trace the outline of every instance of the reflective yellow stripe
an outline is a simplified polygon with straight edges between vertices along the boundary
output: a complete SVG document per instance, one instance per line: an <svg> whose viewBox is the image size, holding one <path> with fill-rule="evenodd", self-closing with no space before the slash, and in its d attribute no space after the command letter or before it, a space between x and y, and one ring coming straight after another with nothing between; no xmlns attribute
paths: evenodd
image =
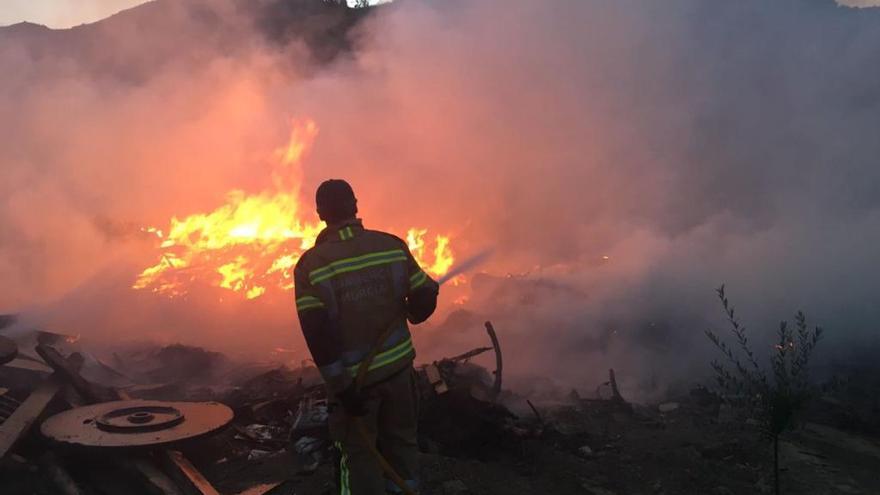
<svg viewBox="0 0 880 495"><path fill-rule="evenodd" d="M335 268L340 266L359 262L377 258L395 255L405 255L403 251L399 249L384 251L370 253L355 257L342 259L329 263L329 264L311 271L309 275L312 278L322 275L326 272L331 271Z"/></svg>
<svg viewBox="0 0 880 495"><path fill-rule="evenodd" d="M303 311L308 309L325 307L321 300L316 297L312 296L304 296L296 300L297 311Z"/></svg>
<svg viewBox="0 0 880 495"><path fill-rule="evenodd" d="M340 451L341 455L340 464L340 495L351 495L350 484L350 476L348 466L348 458L347 454L343 448L341 442L336 442L336 446Z"/></svg>
<svg viewBox="0 0 880 495"><path fill-rule="evenodd" d="M353 232L350 226L338 230L338 233L341 240L348 240L354 237Z"/></svg>
<svg viewBox="0 0 880 495"><path fill-rule="evenodd" d="M369 372L393 363L407 356L409 353L414 352L411 337L408 337L406 340L390 349L377 354L368 369ZM348 367L349 372L353 375L357 375L361 363Z"/></svg>
<svg viewBox="0 0 880 495"><path fill-rule="evenodd" d="M427 280L427 274L423 271L419 271L419 272L410 277L410 289L412 290L417 288L424 284Z"/></svg>
<svg viewBox="0 0 880 495"><path fill-rule="evenodd" d="M406 254L400 249L394 250L371 253L356 257L348 258L336 261L310 272L309 276L311 284L315 284L344 273L355 271L372 266L400 261L406 261Z"/></svg>

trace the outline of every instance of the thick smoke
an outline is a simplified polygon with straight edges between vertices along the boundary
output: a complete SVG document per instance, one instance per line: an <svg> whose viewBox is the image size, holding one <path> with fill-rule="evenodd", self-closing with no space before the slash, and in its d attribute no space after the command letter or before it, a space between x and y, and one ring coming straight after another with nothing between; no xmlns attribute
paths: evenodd
<svg viewBox="0 0 880 495"><path fill-rule="evenodd" d="M880 120L880 11L840 7L830 0L708 2L699 0L601 2L580 0L484 2L411 0L378 9L349 32L355 50L318 65L301 43L269 41L264 26L238 4L211 3L193 15L193 2L179 2L178 17L104 28L100 43L65 59L36 53L23 43L1 47L3 75L0 128L4 138L0 245L1 309L41 308L32 313L87 333L202 342L214 347L301 347L288 301L221 305L195 300L185 304L161 301L125 289L149 250L123 234L125 222L162 224L168 217L213 208L229 188L259 189L269 181L267 153L284 138L289 117L310 116L322 131L304 167L305 193L326 177L346 177L356 186L366 224L387 229L420 224L451 233L461 255L492 245L495 255L466 288L446 287L444 315L417 332L423 359L482 345L481 320L491 317L501 333L511 375L541 375L561 385L593 386L611 365L633 393L650 393L705 366L709 353L702 330L722 324L712 289L723 283L764 346L777 321L802 307L813 321L829 328L828 356L851 358L850 348L875 349L880 235L880 141L875 136Z"/></svg>

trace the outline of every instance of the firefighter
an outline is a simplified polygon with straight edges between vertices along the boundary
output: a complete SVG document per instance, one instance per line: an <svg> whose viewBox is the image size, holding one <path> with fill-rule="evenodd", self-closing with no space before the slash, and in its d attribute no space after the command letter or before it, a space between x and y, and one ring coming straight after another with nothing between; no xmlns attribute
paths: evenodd
<svg viewBox="0 0 880 495"><path fill-rule="evenodd" d="M364 228L357 214L357 201L350 185L342 179L322 182L315 195L318 215L328 226L317 236L316 245L303 254L294 271L297 313L307 345L329 391L329 423L331 436L340 452L339 483L341 495L369 495L401 492L400 488L384 477L380 463L353 422L362 420L371 442L414 492L418 491L417 436L418 399L413 364L415 352L407 322L417 324L426 320L435 310L440 286L420 268L403 240L393 235ZM363 388L359 391L354 380L361 362L378 343L379 349L369 366ZM390 331L390 335L381 344L376 341Z"/></svg>

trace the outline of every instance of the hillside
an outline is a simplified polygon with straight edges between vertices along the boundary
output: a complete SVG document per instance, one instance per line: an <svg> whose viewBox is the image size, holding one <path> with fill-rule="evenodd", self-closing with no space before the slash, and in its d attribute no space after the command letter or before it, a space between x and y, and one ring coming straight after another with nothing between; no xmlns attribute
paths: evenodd
<svg viewBox="0 0 880 495"><path fill-rule="evenodd" d="M153 0L97 22L66 29L51 29L44 26L25 22L0 28L0 52L17 52L36 62L75 63L79 67L93 74L137 82L149 77L165 64L178 62L197 63L210 60L218 52L230 57L256 45L277 46L300 45L306 49L311 60L321 63L328 62L351 48L348 34L357 23L369 14L369 9L350 9L342 5L318 0L231 0L227 2L212 2L201 0Z"/></svg>

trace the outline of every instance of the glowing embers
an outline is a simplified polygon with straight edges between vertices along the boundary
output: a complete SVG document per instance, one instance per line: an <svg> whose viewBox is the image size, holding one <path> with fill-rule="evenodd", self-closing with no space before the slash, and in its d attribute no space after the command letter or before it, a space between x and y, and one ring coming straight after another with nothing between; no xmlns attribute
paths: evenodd
<svg viewBox="0 0 880 495"><path fill-rule="evenodd" d="M316 123L308 121L294 122L288 143L275 151L275 170L272 177L272 189L250 195L240 190L229 191L224 204L207 213L197 213L181 218L173 217L167 229L146 226L143 231L155 236L161 253L156 263L140 272L132 287L171 297L185 296L195 285L205 285L236 293L247 299L259 298L272 290L290 290L293 286L293 268L304 251L313 245L323 226L320 222L307 220L314 217L309 206L302 205L299 200L301 187L301 161L311 147L318 133ZM415 257L430 274L437 276L447 272L453 261L448 237L437 235L432 248L427 247L424 238L428 229L410 229L407 239Z"/></svg>

